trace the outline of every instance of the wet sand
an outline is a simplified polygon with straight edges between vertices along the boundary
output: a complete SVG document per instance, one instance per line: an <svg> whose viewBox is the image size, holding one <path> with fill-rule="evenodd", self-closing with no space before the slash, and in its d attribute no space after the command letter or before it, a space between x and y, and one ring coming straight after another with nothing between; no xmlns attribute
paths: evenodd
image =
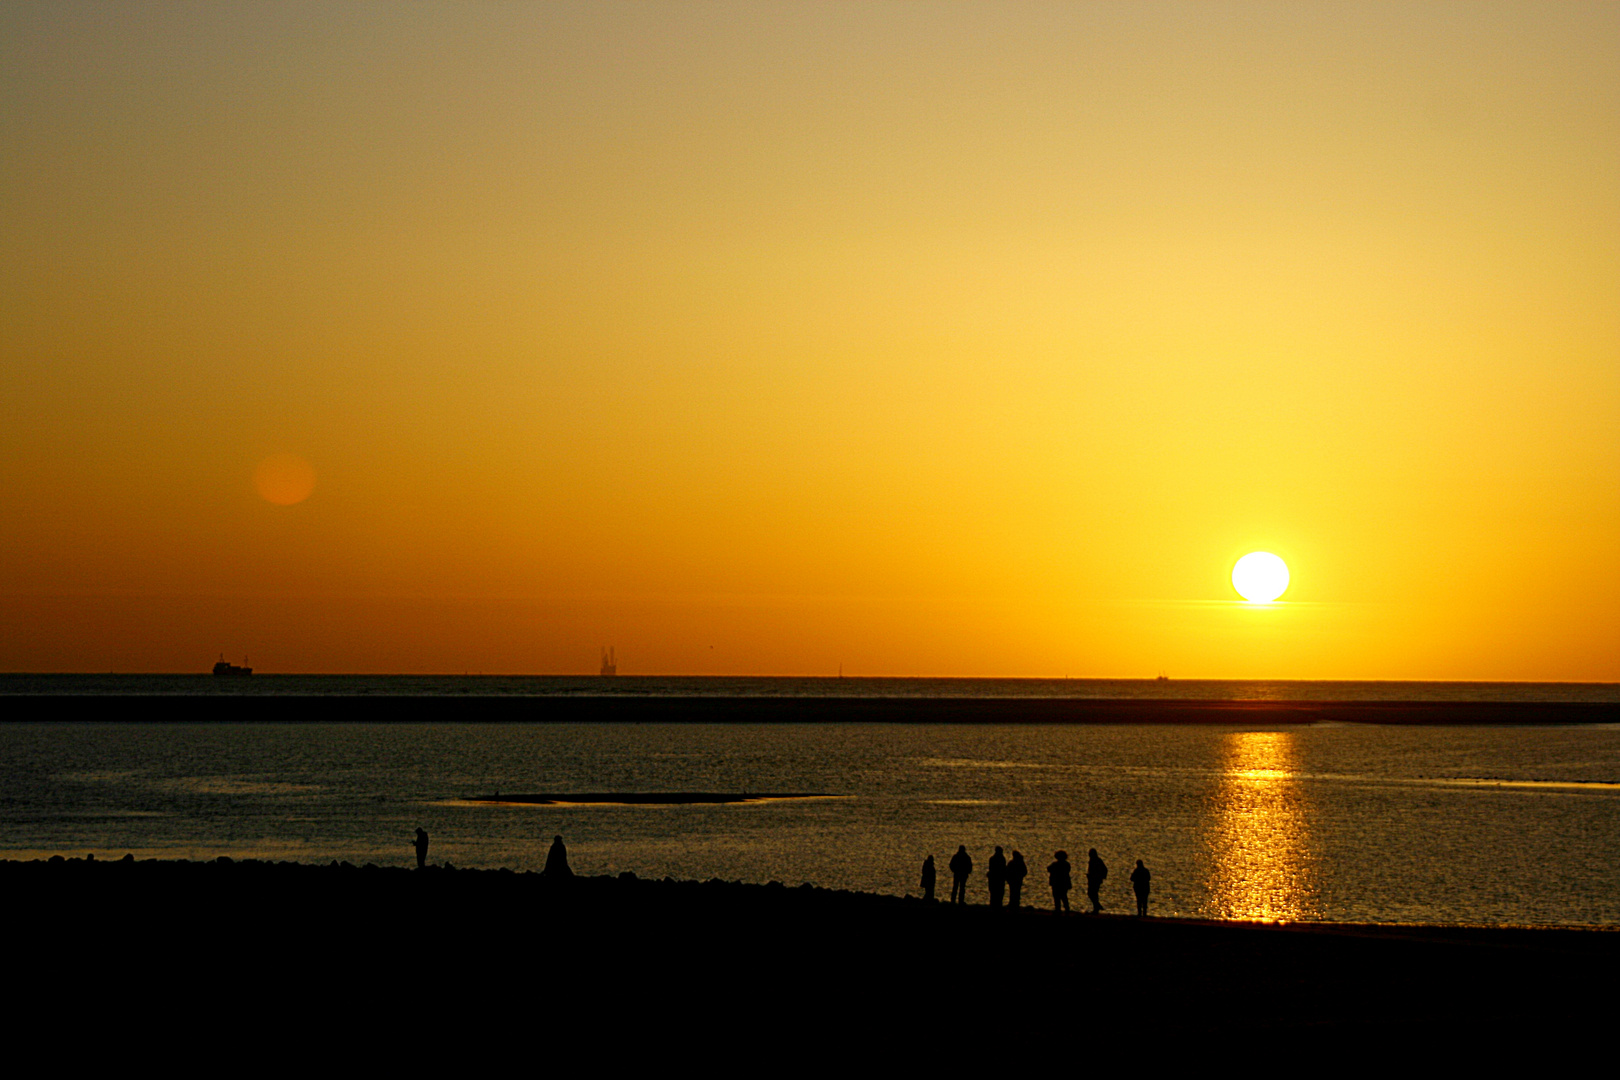
<svg viewBox="0 0 1620 1080"><path fill-rule="evenodd" d="M630 876L551 880L534 873L259 863L62 860L0 863L0 894L16 943L9 956L12 985L35 988L38 1003L92 995L143 1024L258 1024L261 1017L366 1015L402 1038L414 1022L434 1029L547 1024L579 1038L638 1041L703 1030L731 1042L873 1039L892 1047L942 1040L1105 1040L1112 1053L1141 1045L1156 1055L1238 1045L1295 1046L1354 1054L1423 1044L1434 1049L1591 1041L1606 1033L1617 997L1611 977L1620 954L1620 930L1298 925L1276 926L991 910L797 886L638 880Z"/></svg>

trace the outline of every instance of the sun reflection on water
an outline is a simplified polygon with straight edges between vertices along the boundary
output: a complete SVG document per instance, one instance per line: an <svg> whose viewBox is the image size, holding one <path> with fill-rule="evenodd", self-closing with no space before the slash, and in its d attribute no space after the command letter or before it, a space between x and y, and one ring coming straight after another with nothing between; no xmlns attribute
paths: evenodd
<svg viewBox="0 0 1620 1080"><path fill-rule="evenodd" d="M1208 885L1210 915L1220 918L1255 920L1290 920L1312 917L1316 912L1306 800L1300 783L1295 736L1289 732L1235 732L1226 738L1224 771L1212 801L1212 820L1208 833L1212 863Z"/></svg>

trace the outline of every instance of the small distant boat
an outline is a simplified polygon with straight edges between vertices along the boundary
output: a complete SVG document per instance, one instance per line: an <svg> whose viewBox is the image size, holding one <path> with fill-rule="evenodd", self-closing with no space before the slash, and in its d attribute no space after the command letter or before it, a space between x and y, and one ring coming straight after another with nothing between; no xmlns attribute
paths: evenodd
<svg viewBox="0 0 1620 1080"><path fill-rule="evenodd" d="M221 653L220 660L213 666L212 673L216 676L249 676L253 674L253 669L245 664L246 658L244 658L244 665L240 666L227 662Z"/></svg>
<svg viewBox="0 0 1620 1080"><path fill-rule="evenodd" d="M602 650L600 676L615 676L617 672L616 658L613 647L609 647Z"/></svg>
<svg viewBox="0 0 1620 1080"><path fill-rule="evenodd" d="M1165 682L1169 681L1168 677L1166 673L1161 672L1156 676L1156 681Z"/></svg>

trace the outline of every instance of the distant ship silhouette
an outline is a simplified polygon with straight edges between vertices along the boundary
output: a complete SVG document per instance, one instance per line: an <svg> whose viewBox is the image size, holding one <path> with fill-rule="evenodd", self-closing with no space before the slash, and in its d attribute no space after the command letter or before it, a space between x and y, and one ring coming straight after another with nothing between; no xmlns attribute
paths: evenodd
<svg viewBox="0 0 1620 1080"><path fill-rule="evenodd" d="M600 675L605 676L612 676L616 675L617 671L616 659L613 647L603 648L601 662Z"/></svg>
<svg viewBox="0 0 1620 1080"><path fill-rule="evenodd" d="M221 654L220 660L213 666L212 673L216 676L248 676L253 674L253 669L246 665L244 656L244 665L239 666L228 663Z"/></svg>

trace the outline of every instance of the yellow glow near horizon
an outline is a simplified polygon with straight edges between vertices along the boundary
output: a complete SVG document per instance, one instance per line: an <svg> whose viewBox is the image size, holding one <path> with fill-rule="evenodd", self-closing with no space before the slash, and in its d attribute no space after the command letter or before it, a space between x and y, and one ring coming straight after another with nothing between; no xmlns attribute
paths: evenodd
<svg viewBox="0 0 1620 1080"><path fill-rule="evenodd" d="M1232 570L1232 584L1236 591L1252 604L1269 604L1278 599L1288 588L1290 581L1289 569L1281 558L1271 553L1262 551L1249 553L1238 560Z"/></svg>
<svg viewBox="0 0 1620 1080"><path fill-rule="evenodd" d="M704 4L69 4L13 0L0 20L0 670L205 670L217 654L252 655L259 671L594 672L608 643L628 673L1026 676L1620 680L1620 5L1356 3ZM1298 572L1282 603L1249 608L1228 591L1229 558L1258 549L1282 552ZM272 451L293 451L315 467L287 486L248 481Z"/></svg>

